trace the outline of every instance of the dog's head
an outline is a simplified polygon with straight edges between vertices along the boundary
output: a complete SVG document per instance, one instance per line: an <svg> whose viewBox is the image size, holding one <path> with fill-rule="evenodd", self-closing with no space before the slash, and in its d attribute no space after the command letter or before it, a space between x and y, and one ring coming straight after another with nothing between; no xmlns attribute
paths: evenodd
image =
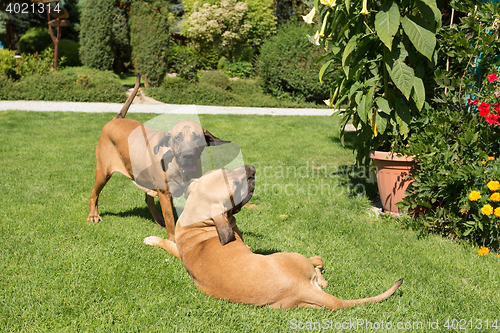
<svg viewBox="0 0 500 333"><path fill-rule="evenodd" d="M184 211L190 213L183 218L182 225L204 221L212 221L216 228L221 244L224 245L231 241L235 240L234 232L230 224L233 215L240 211L243 206L250 200L253 194L255 185L255 169L251 164L234 169L219 169L211 171L205 174L200 178L192 181L185 194L187 199Z"/></svg>
<svg viewBox="0 0 500 333"><path fill-rule="evenodd" d="M203 150L207 145L212 146L216 146L231 142L222 140L214 136L195 121L183 121L178 123L170 130L164 133L163 137L158 142L154 149L154 153L157 154L162 146L169 148L184 175L189 179L193 176L197 170L197 163Z"/></svg>

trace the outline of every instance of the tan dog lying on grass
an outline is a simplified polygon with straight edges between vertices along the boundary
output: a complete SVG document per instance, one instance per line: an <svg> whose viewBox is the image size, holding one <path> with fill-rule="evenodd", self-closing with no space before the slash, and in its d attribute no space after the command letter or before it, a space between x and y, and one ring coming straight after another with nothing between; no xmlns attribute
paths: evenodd
<svg viewBox="0 0 500 333"><path fill-rule="evenodd" d="M268 305L274 308L312 307L317 308L325 307L331 310L337 310L368 302L379 302L391 296L402 283L402 279L395 283L389 290L375 297L353 300L342 300L320 290L328 284L321 275L322 261L319 256L307 258L297 253L276 253L269 255L254 254L244 243L237 228L234 216L250 199L253 193L255 170L251 165L230 170L220 169L207 173L197 180L193 181L186 191L187 199L184 210L177 223L175 242L152 236L143 240L146 244L161 247L173 255L181 259L192 279L201 291L216 298L242 303L257 305Z"/></svg>
<svg viewBox="0 0 500 333"><path fill-rule="evenodd" d="M101 191L114 172L120 172L132 180L135 185L146 192L145 200L156 223L167 228L168 239L174 241L175 223L173 212L172 197L180 197L184 192L191 179L200 177L202 173L200 157L206 145L215 146L231 142L218 139L196 122L192 121L183 121L176 124L168 131L156 131L146 127L141 123L132 119L125 119L126 114L139 88L140 76L138 75L134 90L119 113L103 127L96 149L96 155L97 163L95 175L95 184L90 197L90 207L87 222L98 222L102 220L98 212L98 199ZM156 208L153 197L158 197L161 205L163 217L159 213Z"/></svg>

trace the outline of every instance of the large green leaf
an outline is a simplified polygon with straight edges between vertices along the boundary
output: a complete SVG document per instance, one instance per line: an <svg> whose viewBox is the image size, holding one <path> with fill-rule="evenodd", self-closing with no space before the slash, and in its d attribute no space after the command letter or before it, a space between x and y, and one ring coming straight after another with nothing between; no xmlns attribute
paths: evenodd
<svg viewBox="0 0 500 333"><path fill-rule="evenodd" d="M367 119L368 110L366 107L366 102L367 96L365 95L363 95L358 105L357 110L358 115L363 123L366 123Z"/></svg>
<svg viewBox="0 0 500 333"><path fill-rule="evenodd" d="M376 114L376 122L377 130L380 134L384 134L385 131L387 127L387 118L383 116L380 114Z"/></svg>
<svg viewBox="0 0 500 333"><path fill-rule="evenodd" d="M417 6L421 12L423 17L427 17L427 12L428 12L425 8L426 5L432 12L433 16L433 20L438 23L438 27L441 26L441 21L442 23L441 16L442 15L437 5L436 0L421 0L417 1Z"/></svg>
<svg viewBox="0 0 500 333"><path fill-rule="evenodd" d="M411 112L410 112L408 104L402 99L396 98L395 102L396 110L396 121L398 125L398 132L406 138L409 133L410 124L411 120Z"/></svg>
<svg viewBox="0 0 500 333"><path fill-rule="evenodd" d="M389 115L391 114L391 108L390 108L388 100L383 97L377 97L376 102L377 105L380 110L381 111L386 114Z"/></svg>
<svg viewBox="0 0 500 333"><path fill-rule="evenodd" d="M425 89L424 84L421 78L415 76L413 81L413 85L414 91L412 97L416 104L417 108L421 111L425 101Z"/></svg>
<svg viewBox="0 0 500 333"><path fill-rule="evenodd" d="M414 70L404 63L404 57L399 56L403 53L404 48L401 44L398 50L387 54L386 65L388 71L391 78L396 86L404 95L408 99L409 99L413 86L414 74Z"/></svg>
<svg viewBox="0 0 500 333"><path fill-rule="evenodd" d="M436 38L435 34L431 29L429 25L425 20L408 15L401 18L401 23L403 27L403 30L417 50L419 52L430 60L432 60L432 55L433 55L436 43Z"/></svg>
<svg viewBox="0 0 500 333"><path fill-rule="evenodd" d="M328 69L333 62L334 64L334 60L329 60L322 66L319 72L319 80L322 85L322 79L325 73Z"/></svg>
<svg viewBox="0 0 500 333"><path fill-rule="evenodd" d="M396 3L392 1L382 4L379 12L375 15L375 29L378 36L382 42L386 45L389 50L392 50L392 42L394 37L398 30L400 23L400 18L399 9Z"/></svg>
<svg viewBox="0 0 500 333"><path fill-rule="evenodd" d="M346 74L346 76L349 76L349 66L346 66L346 61L349 56L356 48L358 39L358 35L354 35L349 41L345 47L343 52L342 59L342 64L344 71Z"/></svg>

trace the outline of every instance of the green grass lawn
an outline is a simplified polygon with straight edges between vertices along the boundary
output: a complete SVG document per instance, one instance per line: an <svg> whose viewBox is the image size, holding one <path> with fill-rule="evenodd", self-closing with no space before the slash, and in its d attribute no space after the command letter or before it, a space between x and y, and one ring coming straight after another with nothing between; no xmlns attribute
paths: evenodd
<svg viewBox="0 0 500 333"><path fill-rule="evenodd" d="M348 299L372 296L384 291L400 278L404 277L404 285L389 299L379 304L370 304L336 312L314 309L278 310L216 300L199 292L180 262L161 249L144 245L141 240L150 235L166 237L166 231L155 224L144 201L144 194L122 175L113 176L103 191L100 200L100 211L103 221L97 224L86 222L95 168L95 148L102 126L113 118L114 114L45 113L9 111L0 113L0 254L0 332L283 332L308 323L365 323L356 329L365 333L367 320L373 325L390 322L396 332L396 325L423 325L421 329L402 329L409 332L456 331L444 327L446 321L461 320L464 327L477 326L481 319L484 333L499 331L485 328L496 320L500 326L500 258L494 253L484 257L478 256L477 249L455 243L436 235L418 239L416 232L402 229L397 219L375 218L369 214L371 202L367 195L350 195L347 187L349 178L334 172L355 162L352 151L341 146L336 138L337 117L201 116L202 125L216 136L240 145L246 163L255 164L257 171L256 192L252 200L236 217L246 242L255 252L265 254L281 251L298 252L307 256L321 255L325 264L324 278L331 284L324 290L338 297ZM130 118L145 121L156 116L145 114L128 114ZM438 322L439 330L427 329L430 322ZM366 184L368 194L373 193L372 185Z"/></svg>

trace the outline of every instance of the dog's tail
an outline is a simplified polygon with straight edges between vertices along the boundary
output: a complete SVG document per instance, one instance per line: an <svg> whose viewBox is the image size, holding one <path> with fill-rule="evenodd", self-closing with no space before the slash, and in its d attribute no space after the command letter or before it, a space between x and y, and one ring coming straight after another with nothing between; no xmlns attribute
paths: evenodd
<svg viewBox="0 0 500 333"><path fill-rule="evenodd" d="M138 74L136 79L136 83L134 87L134 89L130 95L120 111L114 118L114 119L125 118L126 115L130 106L138 91L140 84L140 74Z"/></svg>
<svg viewBox="0 0 500 333"><path fill-rule="evenodd" d="M379 295L372 297L360 299L352 300L342 300L320 290L314 289L317 291L313 297L315 300L312 302L306 302L310 305L317 307L326 307L326 308L334 311L347 308L358 305L366 303L375 303L380 302L390 297L400 287L403 282L403 279L399 279L390 289Z"/></svg>

